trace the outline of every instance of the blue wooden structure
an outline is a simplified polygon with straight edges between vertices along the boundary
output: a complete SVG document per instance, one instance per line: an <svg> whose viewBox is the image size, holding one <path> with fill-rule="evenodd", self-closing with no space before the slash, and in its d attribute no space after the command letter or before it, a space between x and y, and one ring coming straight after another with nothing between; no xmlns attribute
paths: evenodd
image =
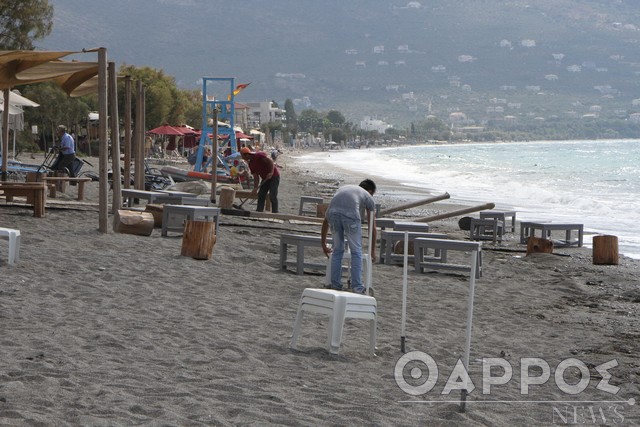
<svg viewBox="0 0 640 427"><path fill-rule="evenodd" d="M200 138L194 170L199 172L211 164L215 154L218 160L218 164L222 164L229 174L229 167L222 159L220 152L220 148L227 149L227 144L231 149L232 154L237 152L237 146L234 128L235 124L234 120L235 112L234 78L226 77L203 77L203 86L202 93L203 97L202 114L202 133ZM218 109L218 121L229 123L229 127L217 127L218 132L218 136L229 135L223 147L218 146L218 153L213 153L210 159L203 165L204 150L207 146L212 147L212 141L208 134L213 134L213 126L217 126L217 123L212 123L212 127L208 125L208 119L211 118L214 109ZM219 94L208 96L208 83L217 83L217 86L228 84L229 91L228 95L218 98Z"/></svg>

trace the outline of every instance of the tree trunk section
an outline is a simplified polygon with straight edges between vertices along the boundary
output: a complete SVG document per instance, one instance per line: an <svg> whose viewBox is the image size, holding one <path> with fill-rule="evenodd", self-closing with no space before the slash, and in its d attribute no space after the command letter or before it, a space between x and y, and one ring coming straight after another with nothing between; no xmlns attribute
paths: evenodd
<svg viewBox="0 0 640 427"><path fill-rule="evenodd" d="M207 221L198 221L186 220L182 242L181 255L191 257L200 260L207 260L211 258L212 252L216 241L215 228L215 222Z"/></svg>
<svg viewBox="0 0 640 427"><path fill-rule="evenodd" d="M158 228L162 227L163 211L163 209L164 205L158 204L146 204L145 209L145 211L150 213L153 215L154 219L154 228Z"/></svg>
<svg viewBox="0 0 640 427"><path fill-rule="evenodd" d="M114 231L118 233L139 235L150 236L154 227L154 217L151 213L147 212L124 210L117 210L114 216Z"/></svg>
<svg viewBox="0 0 640 427"><path fill-rule="evenodd" d="M553 243L551 240L535 237L529 237L527 244L527 250L526 255L533 253L553 253Z"/></svg>
<svg viewBox="0 0 640 427"><path fill-rule="evenodd" d="M618 236L608 235L593 236L593 264L600 265L619 265L618 243Z"/></svg>
<svg viewBox="0 0 640 427"><path fill-rule="evenodd" d="M222 209L232 209L235 198L235 191L233 188L223 187L220 190L220 194L219 207Z"/></svg>

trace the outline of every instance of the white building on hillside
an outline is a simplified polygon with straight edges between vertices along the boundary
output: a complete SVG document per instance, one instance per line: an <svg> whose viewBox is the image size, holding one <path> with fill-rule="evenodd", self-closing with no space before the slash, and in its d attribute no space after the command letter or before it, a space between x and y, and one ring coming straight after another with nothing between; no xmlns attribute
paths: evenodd
<svg viewBox="0 0 640 427"><path fill-rule="evenodd" d="M381 134L384 134L386 130L392 127L392 125L388 124L382 120L376 119L366 116L360 123L360 128L366 131L376 131Z"/></svg>

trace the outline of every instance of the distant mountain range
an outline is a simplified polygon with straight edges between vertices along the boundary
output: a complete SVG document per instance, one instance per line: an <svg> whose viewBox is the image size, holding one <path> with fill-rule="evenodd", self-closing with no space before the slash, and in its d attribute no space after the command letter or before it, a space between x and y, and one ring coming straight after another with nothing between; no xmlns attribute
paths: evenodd
<svg viewBox="0 0 640 427"><path fill-rule="evenodd" d="M159 68L174 76L181 88L200 88L199 79L204 76L235 77L238 83L253 83L237 99L241 102L294 99L298 112L307 107L319 110L340 109L350 121L359 122L363 116L374 116L402 127L431 113L446 120L452 112L463 112L473 123L506 116L542 119L561 116L581 117L586 114L624 118L637 110L640 96L638 81L640 70L640 2L617 0L602 1L582 0L434 0L424 1L386 0L232 0L111 0L107 1L51 0L55 9L53 33L37 47L44 49L73 49L107 46L110 61Z"/></svg>

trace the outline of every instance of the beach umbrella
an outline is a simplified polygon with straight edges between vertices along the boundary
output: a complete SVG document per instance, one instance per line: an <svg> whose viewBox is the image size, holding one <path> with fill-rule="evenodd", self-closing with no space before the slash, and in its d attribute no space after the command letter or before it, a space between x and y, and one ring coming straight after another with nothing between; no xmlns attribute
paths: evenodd
<svg viewBox="0 0 640 427"><path fill-rule="evenodd" d="M163 125L163 126L158 127L148 131L148 133L154 134L157 135L174 135L181 136L185 134L180 128L175 127L167 125Z"/></svg>
<svg viewBox="0 0 640 427"><path fill-rule="evenodd" d="M469 364L473 317L473 312L475 289L476 271L478 259L478 253L472 250L471 255L468 299L467 312L465 342L465 346L463 358L463 365L466 371L469 372ZM409 239L407 230L404 234L404 263L402 292L401 333L401 351L405 354L405 339L406 313L408 288L407 284L408 268L408 245ZM465 412L467 389L461 389L460 408L461 412ZM415 258L416 264L419 260ZM417 257L417 253L413 256Z"/></svg>

